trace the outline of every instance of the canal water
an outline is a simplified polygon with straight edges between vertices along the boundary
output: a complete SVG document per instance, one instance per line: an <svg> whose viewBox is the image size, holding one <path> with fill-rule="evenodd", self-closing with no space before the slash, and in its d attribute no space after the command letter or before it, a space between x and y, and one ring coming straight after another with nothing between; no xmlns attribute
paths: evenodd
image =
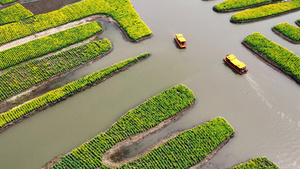
<svg viewBox="0 0 300 169"><path fill-rule="evenodd" d="M141 142L129 148L129 153L125 156L131 156L142 151L170 134L179 130L188 129L218 116L224 117L234 128L236 132L235 137L217 153L217 155L202 168L213 169L218 168L223 169L257 156L265 156L278 165L281 169L300 169L300 89L299 85L263 62L244 47L240 42L253 32L260 32L268 38L292 51L299 56L300 52L299 45L291 44L274 34L270 29L275 25L282 22L294 23L299 17L300 12L297 12L263 21L239 25L228 22L233 13L219 14L212 10L212 6L222 1L180 0L132 0L135 9L143 20L153 32L153 38L135 44L127 41L120 30L110 22L104 22L105 30L98 38L107 38L113 42L114 50L110 54L87 66L66 76L61 80L51 84L47 87L59 86L69 81L74 80L117 62L136 56L144 52L148 52L152 54L149 58L118 74L102 83L72 97L25 120L0 134L0 160L1 168L8 169L30 169L39 168L59 154L65 154L104 131L122 115L130 109L164 90L180 83L187 85L195 93L197 100L195 106L179 120L171 124L162 130L148 137ZM225 55L231 53L235 55L248 66L249 72L241 76L224 64L222 60ZM184 49L178 49L173 41L175 33L182 33L187 40L188 47Z"/></svg>

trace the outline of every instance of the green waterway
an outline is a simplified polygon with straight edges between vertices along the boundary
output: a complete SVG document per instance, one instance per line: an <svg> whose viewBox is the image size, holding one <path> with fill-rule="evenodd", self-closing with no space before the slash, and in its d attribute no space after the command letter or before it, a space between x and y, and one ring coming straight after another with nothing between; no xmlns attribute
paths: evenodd
<svg viewBox="0 0 300 169"><path fill-rule="evenodd" d="M186 84L195 94L197 99L196 106L179 120L130 149L130 153L134 155L171 133L179 129L187 129L218 116L224 117L235 129L236 135L232 141L224 147L204 168L225 168L257 156L265 156L283 169L299 169L300 157L299 141L300 137L300 90L299 85L280 73L268 66L241 45L241 41L250 34L254 32L260 32L266 37L300 55L300 48L296 45L290 44L273 33L270 28L281 22L293 23L298 19L300 12L295 13L255 23L239 25L232 24L228 21L233 13L225 14L220 14L213 12L212 7L222 1L208 1L191 0L187 1L173 0L160 1L156 0L132 0L133 4L140 16L154 33L152 38L137 44L127 42L117 27L105 21L105 31L98 38L107 38L112 41L114 48L113 52L98 61L68 75L60 80L49 85L48 88L53 88L125 59L136 56L144 52L150 52L152 56L99 85L87 90L25 120L0 134L0 160L1 168L8 169L32 169L40 167L57 155L66 153L105 130L124 113L142 102L166 89L179 83ZM234 54L247 65L249 72L242 76L233 72L222 60L225 55L230 53ZM176 47L173 37L177 33L182 33L187 40L188 48L181 50Z"/></svg>

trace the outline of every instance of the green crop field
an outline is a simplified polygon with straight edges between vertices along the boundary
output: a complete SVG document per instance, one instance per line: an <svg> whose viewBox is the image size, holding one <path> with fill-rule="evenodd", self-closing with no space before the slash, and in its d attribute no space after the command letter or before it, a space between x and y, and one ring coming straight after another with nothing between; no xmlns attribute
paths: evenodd
<svg viewBox="0 0 300 169"><path fill-rule="evenodd" d="M296 27L288 23L280 23L273 27L273 29L277 31L291 41L291 42L296 43L300 43L300 28L298 27Z"/></svg>
<svg viewBox="0 0 300 169"><path fill-rule="evenodd" d="M136 62L141 59L145 58L148 54L149 53L144 53L139 56L132 58L126 60L109 67L101 70L72 82L65 85L57 89L50 91L43 95L23 104L4 113L0 114L0 128L22 117L29 113L42 107L48 105L46 104L54 103L61 99L74 93L89 85L94 83L123 68L128 65Z"/></svg>
<svg viewBox="0 0 300 169"><path fill-rule="evenodd" d="M30 11L23 7L21 4L17 3L17 4L11 6L4 9L0 11L0 25L1 25L17 21L28 18L34 16L34 14Z"/></svg>
<svg viewBox="0 0 300 169"><path fill-rule="evenodd" d="M74 21L93 15L108 15L115 19L126 32L131 39L136 40L143 38L143 37L151 35L152 33L145 23L141 20L139 16L135 11L130 1L126 0L86 0L73 4L51 12L34 16L25 21L20 21L5 25L0 27L0 44L8 43L9 42L39 32L52 28Z"/></svg>
<svg viewBox="0 0 300 169"><path fill-rule="evenodd" d="M253 168L259 169L257 168L266 169L279 169L279 167L275 165L275 164L265 157L256 157L258 158L254 158L250 160L245 163L242 163L238 165L231 168L229 169L246 169L251 168L255 169Z"/></svg>
<svg viewBox="0 0 300 169"><path fill-rule="evenodd" d="M254 52L258 52L261 53L269 58L269 59L277 64L288 73L294 76L298 79L300 79L300 58L292 52L285 48L271 41L259 33L253 33L246 38L244 39L244 43L248 44L252 49Z"/></svg>
<svg viewBox="0 0 300 169"><path fill-rule="evenodd" d="M218 12L223 12L236 10L240 10L246 8L252 7L253 6L261 5L265 4L270 3L273 1L271 0L246 0L248 1L240 0L227 0L225 1L220 3L214 6L213 9Z"/></svg>
<svg viewBox="0 0 300 169"><path fill-rule="evenodd" d="M54 52L63 48L79 42L84 40L94 35L98 32L102 30L102 29L97 22L93 22L82 25L66 30L47 36L37 39L31 41L18 46L16 46L0 52L0 70L1 70L28 60L42 56L51 52Z"/></svg>
<svg viewBox="0 0 300 169"><path fill-rule="evenodd" d="M7 4L18 1L19 0L0 0L0 3L3 5Z"/></svg>
<svg viewBox="0 0 300 169"><path fill-rule="evenodd" d="M286 2L271 4L255 8L242 11L235 14L231 17L231 21L236 23L243 22L249 22L264 18L286 13L295 10L299 10L300 8L300 0L293 0L290 2Z"/></svg>
<svg viewBox="0 0 300 169"><path fill-rule="evenodd" d="M106 39L102 40L93 42L68 50L67 50L55 55L38 60L35 60L23 65L15 67L7 71L0 76L0 103L10 97L20 93L31 87L32 87L48 79L57 74L64 72L77 66L92 59L109 51L112 47L111 43Z"/></svg>

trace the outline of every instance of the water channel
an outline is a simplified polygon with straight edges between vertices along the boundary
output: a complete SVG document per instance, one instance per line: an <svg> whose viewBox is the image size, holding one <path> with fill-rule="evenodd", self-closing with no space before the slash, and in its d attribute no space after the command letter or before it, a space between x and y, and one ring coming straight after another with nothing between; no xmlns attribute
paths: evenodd
<svg viewBox="0 0 300 169"><path fill-rule="evenodd" d="M241 45L241 41L250 34L254 32L260 32L271 40L289 49L299 56L300 52L299 45L291 44L273 33L270 29L278 23L285 22L294 23L299 17L300 12L297 12L263 21L241 25L231 24L229 20L233 13L221 14L216 13L212 10L213 6L222 0L212 1L190 0L186 1L176 0L132 0L135 9L143 20L153 32L152 38L136 44L128 42L117 27L108 22L104 22L105 30L98 38L107 38L112 41L114 48L113 52L97 61L66 76L59 81L49 84L48 88L54 88L71 80L77 79L85 75L123 60L148 51L152 56L123 72L96 86L74 96L23 121L0 134L0 168L7 169L32 169L39 168L59 154L64 154L79 146L105 130L123 114L154 95L168 88L180 83L187 85L195 93L197 100L196 105L186 114L182 118L130 148L128 156L141 152L161 139L176 131L193 127L218 116L225 117L234 128L236 132L235 137L218 152L216 156L203 167L208 169L225 168L257 156L265 156L278 165L281 169L300 169L300 86L282 74L267 65ZM225 55L230 53L234 54L247 65L249 72L242 76L233 71L221 61ZM187 49L178 49L175 45L173 39L175 33L182 33L187 40L188 45Z"/></svg>

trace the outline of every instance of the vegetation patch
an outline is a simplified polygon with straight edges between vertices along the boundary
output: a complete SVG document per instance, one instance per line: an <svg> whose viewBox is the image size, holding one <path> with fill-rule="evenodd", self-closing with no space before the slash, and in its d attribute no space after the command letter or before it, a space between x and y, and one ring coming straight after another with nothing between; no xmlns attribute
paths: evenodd
<svg viewBox="0 0 300 169"><path fill-rule="evenodd" d="M104 54L111 50L112 46L109 40L105 39L103 41L99 41L91 42L87 44L65 51L55 55L38 60L35 60L23 65L12 68L0 76L0 103L10 97L20 93L50 78L55 75L63 73L71 69L84 63L89 61L94 58Z"/></svg>
<svg viewBox="0 0 300 169"><path fill-rule="evenodd" d="M19 0L0 0L0 4L4 5L7 4L18 1Z"/></svg>
<svg viewBox="0 0 300 169"><path fill-rule="evenodd" d="M133 162L129 162L129 163L122 166L119 168L183 168L188 168L195 165L200 162L204 159L223 142L233 136L234 132L233 128L231 127L225 119L219 117L196 127L192 129L185 131L174 138L168 141L164 144L156 148L152 151L141 158Z"/></svg>
<svg viewBox="0 0 300 169"><path fill-rule="evenodd" d="M296 44L300 43L300 28L298 27L296 27L288 23L281 23L279 24L278 24L274 27L271 29L276 33L277 33L285 39L286 39L291 42Z"/></svg>
<svg viewBox="0 0 300 169"><path fill-rule="evenodd" d="M246 38L244 39L243 44L250 49L259 56L266 61L292 78L298 83L300 84L300 58L292 52L285 48L271 41L259 33L253 33Z"/></svg>
<svg viewBox="0 0 300 169"><path fill-rule="evenodd" d="M217 12L228 12L240 10L253 7L259 6L271 3L274 1L272 0L246 0L248 1L240 0L227 0L218 4L213 7L213 10Z"/></svg>
<svg viewBox="0 0 300 169"><path fill-rule="evenodd" d="M91 140L85 143L68 154L62 157L60 162L56 163L53 167L54 169L63 168L108 168L102 162L102 155L108 150L113 147L116 143L120 142L137 134L148 130L156 126L165 120L175 116L182 111L192 105L195 99L193 92L184 85L177 85L151 98L134 109L131 110L123 116L106 131L100 134Z"/></svg>
<svg viewBox="0 0 300 169"><path fill-rule="evenodd" d="M86 76L77 80L67 84L57 89L50 91L43 95L25 103L4 113L0 114L0 131L3 131L16 122L20 121L24 118L44 109L48 106L52 105L68 97L73 95L77 92L79 92L91 86L97 82L103 81L114 74L121 71L134 64L140 60L145 58L150 55L148 53L144 53L139 56L125 60L107 68L105 68L92 74ZM170 104L172 103L167 103Z"/></svg>
<svg viewBox="0 0 300 169"><path fill-rule="evenodd" d="M134 9L130 1L126 0L84 0L84 1L76 3L48 13L37 15L25 21L21 21L5 25L0 27L0 44L2 44L39 32L52 28L93 15L108 15L112 17L128 35L131 39L135 41L145 37L151 35L152 33L145 23L141 20L139 16Z"/></svg>
<svg viewBox="0 0 300 169"><path fill-rule="evenodd" d="M30 11L23 7L21 4L17 3L17 4L11 6L4 9L0 11L0 25L1 25L17 21L28 18L34 16L34 14Z"/></svg>
<svg viewBox="0 0 300 169"><path fill-rule="evenodd" d="M231 168L229 169L238 169L255 168L260 168L275 169L279 169L279 167L275 164L265 157L258 157L256 158L250 159L249 161L239 164L238 165Z"/></svg>
<svg viewBox="0 0 300 169"><path fill-rule="evenodd" d="M266 18L283 14L300 9L300 0L293 0L290 2L286 2L271 4L259 7L252 9L248 9L237 13L232 16L230 21L234 23L243 23L250 22Z"/></svg>
<svg viewBox="0 0 300 169"><path fill-rule="evenodd" d="M31 41L18 46L16 46L0 52L0 68L1 70L20 63L31 59L36 58L49 53L54 52L68 46L84 40L92 36L98 32L102 30L102 29L97 22L92 22L87 24L78 26L77 27L66 30L47 36L37 39Z"/></svg>

